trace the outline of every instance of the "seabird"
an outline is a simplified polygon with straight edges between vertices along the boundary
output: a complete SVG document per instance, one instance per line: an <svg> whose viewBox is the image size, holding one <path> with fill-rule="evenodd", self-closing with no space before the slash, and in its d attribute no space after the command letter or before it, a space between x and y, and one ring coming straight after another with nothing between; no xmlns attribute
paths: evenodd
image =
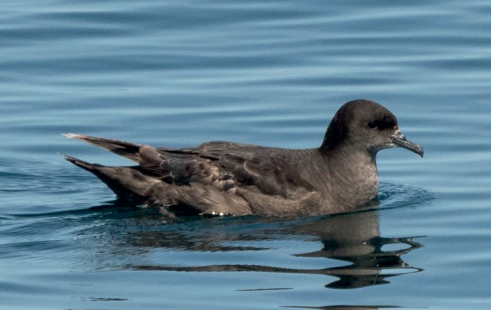
<svg viewBox="0 0 491 310"><path fill-rule="evenodd" d="M76 134L64 134L68 138L74 138L100 147L136 162L137 166L106 166L88 163L70 156L64 156L67 160L80 167L93 173L122 199L131 201L142 206L156 207L162 214L173 217L177 215L251 215L293 217L328 214L351 211L376 199L379 187L376 160L377 152L386 148L403 147L423 157L422 147L407 140L400 131L396 117L383 106L369 100L354 100L343 105L337 112L330 123L320 147L309 149L287 149L218 141L204 143L194 148L162 148Z"/></svg>

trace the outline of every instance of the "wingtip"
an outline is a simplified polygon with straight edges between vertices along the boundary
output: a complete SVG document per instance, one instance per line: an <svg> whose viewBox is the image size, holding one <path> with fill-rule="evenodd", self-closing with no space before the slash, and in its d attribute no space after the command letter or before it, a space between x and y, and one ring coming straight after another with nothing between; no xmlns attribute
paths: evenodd
<svg viewBox="0 0 491 310"><path fill-rule="evenodd" d="M65 137L71 139L78 139L83 136L79 134L67 133L63 133L65 134L61 134Z"/></svg>

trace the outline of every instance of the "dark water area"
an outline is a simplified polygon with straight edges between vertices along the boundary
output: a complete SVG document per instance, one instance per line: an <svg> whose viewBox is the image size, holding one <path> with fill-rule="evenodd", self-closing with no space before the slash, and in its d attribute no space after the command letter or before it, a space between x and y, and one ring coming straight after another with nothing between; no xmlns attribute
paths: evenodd
<svg viewBox="0 0 491 310"><path fill-rule="evenodd" d="M0 247L0 309L432 309L490 309L491 301L488 280L491 272L491 3L484 1L415 1L409 2L299 1L49 1L7 0L0 15ZM248 217L226 218L194 218L172 223L150 210L136 209L122 202L94 176L66 162L60 154L74 155L90 162L112 165L130 164L126 160L93 147L63 138L62 133L79 133L159 146L189 147L212 139L290 148L318 147L331 117L344 102L359 98L375 100L394 112L406 137L426 148L424 159L399 148L380 152L377 159L381 184L378 208L353 213L294 219Z"/></svg>

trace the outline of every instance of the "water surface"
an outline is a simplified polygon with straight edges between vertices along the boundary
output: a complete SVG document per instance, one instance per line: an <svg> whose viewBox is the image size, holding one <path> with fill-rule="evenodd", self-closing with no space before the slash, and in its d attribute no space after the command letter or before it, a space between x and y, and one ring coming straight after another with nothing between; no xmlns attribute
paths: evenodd
<svg viewBox="0 0 491 310"><path fill-rule="evenodd" d="M488 278L491 274L491 191L491 87L491 5L484 1L413 1L409 3L340 1L201 1L53 1L6 0L0 18L0 232L0 309L321 309L463 309L490 309ZM92 147L62 138L61 133L73 132L163 146L188 147L213 139L301 149L319 145L329 120L342 103L358 97L378 101L394 113L408 139L425 146L424 160L402 149L382 151L377 158L381 182L379 209L340 215L288 220L255 217L194 219L172 224L149 210L137 210L115 200L114 194L93 176L65 162L60 154L69 154L97 163L116 165L129 164L126 160Z"/></svg>

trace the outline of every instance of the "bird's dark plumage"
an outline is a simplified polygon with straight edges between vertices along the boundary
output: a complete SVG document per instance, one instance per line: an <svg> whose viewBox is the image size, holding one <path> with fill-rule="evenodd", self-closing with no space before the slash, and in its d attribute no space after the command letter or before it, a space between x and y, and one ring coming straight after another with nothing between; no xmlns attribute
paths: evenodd
<svg viewBox="0 0 491 310"><path fill-rule="evenodd" d="M423 151L421 147L406 140L399 130L396 117L379 104L365 100L355 100L347 103L340 108L330 123L321 146L313 149L285 149L226 142L208 142L197 147L184 149L158 148L119 141L67 133L67 138L75 138L103 148L136 162L138 166L126 167L109 167L85 162L66 155L67 160L97 176L121 198L131 200L143 205L158 207L163 214L171 215L185 213L220 215L246 215L253 214L273 216L301 216L334 213L352 210L375 199L378 191L378 177L375 159L376 153L382 149L400 146L423 156Z"/></svg>

